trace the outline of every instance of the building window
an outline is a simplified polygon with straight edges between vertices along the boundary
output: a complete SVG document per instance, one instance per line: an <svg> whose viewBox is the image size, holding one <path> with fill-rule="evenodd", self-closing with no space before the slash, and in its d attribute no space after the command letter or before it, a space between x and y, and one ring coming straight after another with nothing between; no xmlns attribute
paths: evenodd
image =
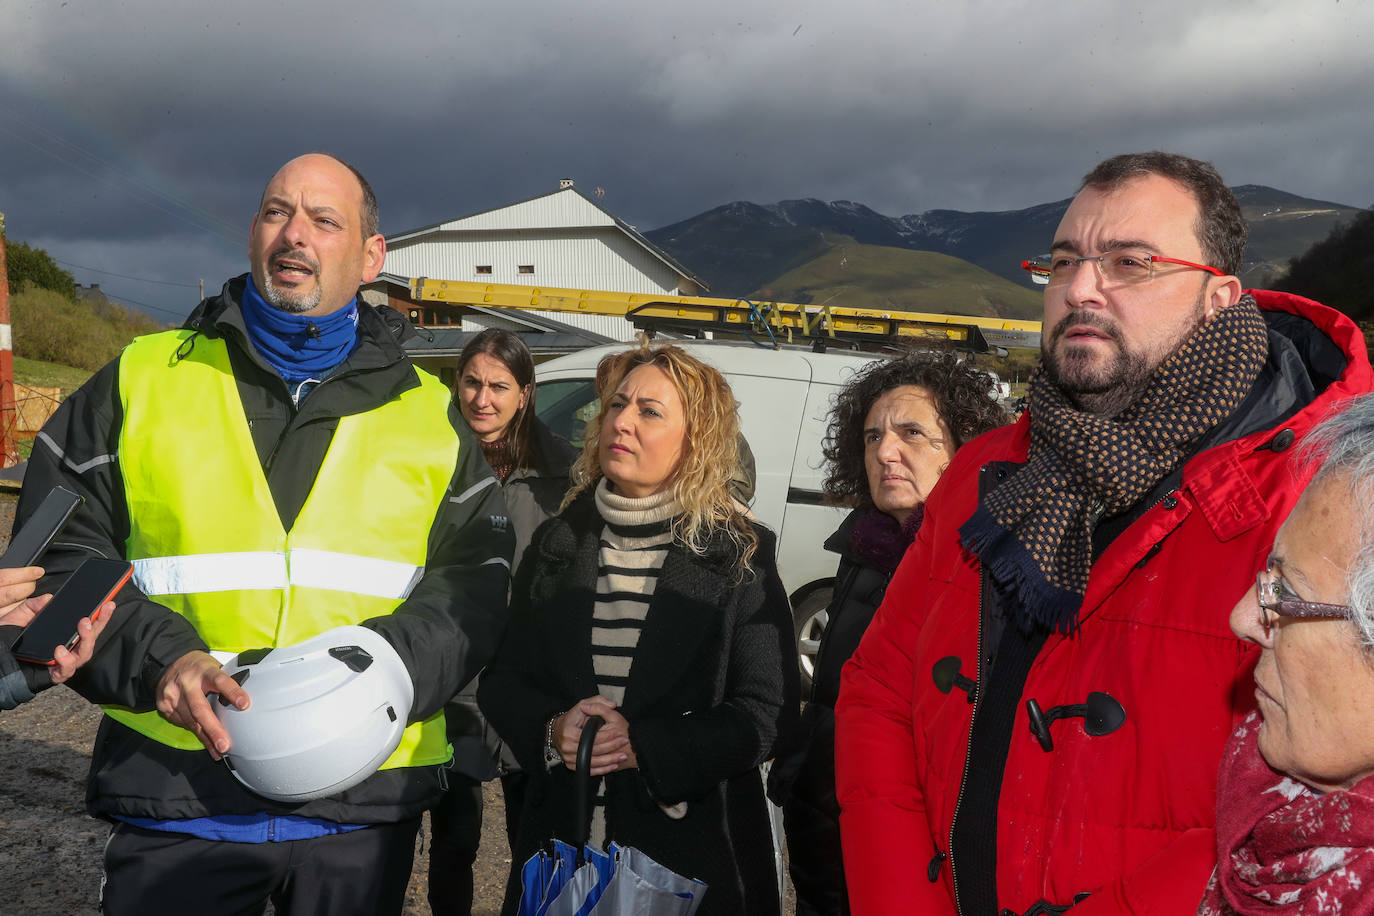
<svg viewBox="0 0 1374 916"><path fill-rule="evenodd" d="M475 269L476 274L481 275L488 275L492 274L492 265L477 265Z"/></svg>
<svg viewBox="0 0 1374 916"><path fill-rule="evenodd" d="M534 274L534 265L521 265L517 267L520 274Z"/></svg>

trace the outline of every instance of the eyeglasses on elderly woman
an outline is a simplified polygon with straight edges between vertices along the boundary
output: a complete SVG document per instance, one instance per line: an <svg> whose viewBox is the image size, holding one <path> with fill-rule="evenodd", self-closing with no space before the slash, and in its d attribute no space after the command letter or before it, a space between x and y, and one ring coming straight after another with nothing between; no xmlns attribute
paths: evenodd
<svg viewBox="0 0 1374 916"><path fill-rule="evenodd" d="M1270 632L1278 616L1298 619L1344 619L1350 617L1356 610L1350 606L1305 601L1297 597L1281 575L1274 570L1272 560L1270 565L1258 573L1256 585L1261 625L1266 633Z"/></svg>

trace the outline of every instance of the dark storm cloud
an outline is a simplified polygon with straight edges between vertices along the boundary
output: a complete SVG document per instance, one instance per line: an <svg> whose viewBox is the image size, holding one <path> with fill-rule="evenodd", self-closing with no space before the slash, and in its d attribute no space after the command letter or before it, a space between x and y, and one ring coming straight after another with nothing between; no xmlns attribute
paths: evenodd
<svg viewBox="0 0 1374 916"><path fill-rule="evenodd" d="M383 230L393 233L547 192L564 176L606 191L606 207L643 230L669 224L731 200L852 199L891 216L937 208L1012 209L1065 198L1096 160L1122 150L1160 147L1212 158L1232 183L1266 183L1302 195L1356 205L1374 204L1373 119L1368 117L1370 3L1293 4L1163 0L1144 10L1085 2L936 4L863 0L751 5L707 0L667 11L640 3L457 5L436 1L371 7L305 0L290 4L43 3L0 0L9 35L0 63L0 200L12 236L42 244L64 260L112 272L212 287L244 266L247 230L262 186L282 161L309 149L333 150L365 171L381 198ZM79 278L165 308L188 309L193 293L77 272Z"/></svg>

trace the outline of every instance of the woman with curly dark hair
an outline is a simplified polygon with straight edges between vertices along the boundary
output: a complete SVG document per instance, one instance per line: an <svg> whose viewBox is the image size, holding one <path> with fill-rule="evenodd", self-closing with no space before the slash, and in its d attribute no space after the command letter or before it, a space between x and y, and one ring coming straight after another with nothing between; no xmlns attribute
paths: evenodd
<svg viewBox="0 0 1374 916"><path fill-rule="evenodd" d="M995 399L995 379L948 351L919 351L875 363L861 371L841 390L831 411L823 451L829 467L823 490L831 500L856 507L824 545L841 556L825 631L815 665L812 693L800 726L774 764L769 796L783 807L791 873L796 892L798 916L848 913L834 778L834 709L838 696L841 668L853 653L883 597L888 581L921 523L923 504L955 451L968 440L1011 419Z"/></svg>

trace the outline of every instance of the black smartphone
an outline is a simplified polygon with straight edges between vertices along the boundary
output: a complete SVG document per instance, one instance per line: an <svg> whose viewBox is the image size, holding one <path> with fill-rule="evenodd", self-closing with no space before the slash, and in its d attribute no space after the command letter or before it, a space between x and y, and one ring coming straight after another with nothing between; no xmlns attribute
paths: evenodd
<svg viewBox="0 0 1374 916"><path fill-rule="evenodd" d="M83 497L58 485L52 489L28 521L12 539L0 562L0 568L18 568L34 565L83 501Z"/></svg>
<svg viewBox="0 0 1374 916"><path fill-rule="evenodd" d="M80 637L76 626L83 617L98 619L97 612L123 585L130 577L133 567L128 561L92 558L84 561L55 594L50 602L24 629L10 650L16 659L36 664L53 665L55 648L59 645L71 649Z"/></svg>

